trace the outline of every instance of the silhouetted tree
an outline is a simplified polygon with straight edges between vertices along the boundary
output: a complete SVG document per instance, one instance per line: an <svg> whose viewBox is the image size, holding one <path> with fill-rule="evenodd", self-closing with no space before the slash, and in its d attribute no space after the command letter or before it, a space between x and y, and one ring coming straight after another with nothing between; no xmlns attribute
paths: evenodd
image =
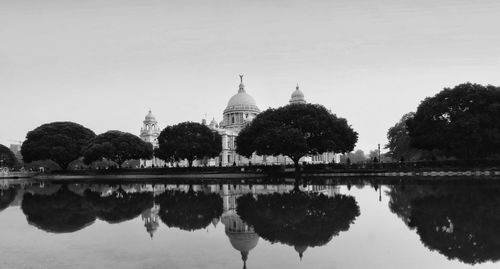
<svg viewBox="0 0 500 269"><path fill-rule="evenodd" d="M212 158L218 156L222 150L222 139L220 135L206 126L198 123L190 122L184 122L176 125L165 127L158 137L159 149L154 153L160 158L164 160L169 160L173 159L178 161L186 159L191 167L195 159Z"/></svg>
<svg viewBox="0 0 500 269"><path fill-rule="evenodd" d="M220 218L223 208L222 198L218 194L212 193L207 194L202 192L195 192L191 190L187 192L176 191L167 191L156 197L156 201L160 206L160 210L159 215L162 221L169 227L177 227L183 230L191 231L204 228L208 226L214 218Z"/></svg>
<svg viewBox="0 0 500 269"><path fill-rule="evenodd" d="M10 205L15 198L17 194L17 188L11 187L9 188L0 190L0 211L2 211Z"/></svg>
<svg viewBox="0 0 500 269"><path fill-rule="evenodd" d="M329 197L322 194L294 191L290 193L280 194L278 193L258 195L257 198L250 194L242 196L237 200L237 213L247 224L252 226L257 234L263 238L271 242L279 242L297 247L320 246L329 242L333 236L337 236L339 232L348 230L350 225L360 213L358 205L353 197L344 195L337 195Z"/></svg>
<svg viewBox="0 0 500 269"><path fill-rule="evenodd" d="M85 191L85 196L98 218L109 223L118 223L136 218L138 216L145 210L150 208L153 206L154 198L151 192L142 192L127 193L121 187L108 196L101 197L99 193L93 192L89 190Z"/></svg>
<svg viewBox="0 0 500 269"><path fill-rule="evenodd" d="M406 124L408 128L411 146L419 149L430 150L438 149L447 155L467 159L488 157L500 153L500 90L493 86L484 86L476 84L466 83L457 86L452 89L446 88L435 96L424 100L419 106L414 116L407 119Z"/></svg>
<svg viewBox="0 0 500 269"><path fill-rule="evenodd" d="M57 192L51 195L46 195L26 193L24 195L21 208L26 216L29 224L33 225L47 232L60 233L70 233L81 229L91 224L95 221L95 215L85 198L74 193L68 190L67 186L62 186Z"/></svg>
<svg viewBox="0 0 500 269"><path fill-rule="evenodd" d="M95 137L90 143L84 152L84 161L87 165L95 161L100 160L104 158L115 162L121 166L126 160L137 159L150 159L153 155L153 148L151 143L144 142L141 138L129 133L114 130L106 132Z"/></svg>
<svg viewBox="0 0 500 269"><path fill-rule="evenodd" d="M83 151L91 139L95 137L94 132L78 124L71 122L55 122L51 123L45 124L29 132L21 148L21 152L24 162L30 162L40 160L51 160L57 163L62 169L66 169L69 163L83 155Z"/></svg>
<svg viewBox="0 0 500 269"><path fill-rule="evenodd" d="M9 167L13 167L17 165L18 163L17 158L16 158L14 153L8 148L5 146L0 144L0 159L2 162L0 163L4 165L3 166Z"/></svg>
<svg viewBox="0 0 500 269"><path fill-rule="evenodd" d="M488 185L447 185L435 186L431 185L422 185L408 186L403 189L399 186L392 187L390 192L391 200L390 206L392 211L402 218L409 227L416 230L423 244L431 250L435 250L451 259L456 259L469 264L473 264L500 260L500 214L497 210L500 206L500 187Z"/></svg>
<svg viewBox="0 0 500 269"><path fill-rule="evenodd" d="M327 152L335 152L340 153L352 151L357 140L357 134L348 124L346 120L342 118L338 118L321 105L307 104L292 104L276 109L269 109L261 113L247 126L239 133L237 140L237 153L244 156L249 157L255 152L260 155L285 155L291 158L294 162L297 168L300 158L308 154L317 154Z"/></svg>

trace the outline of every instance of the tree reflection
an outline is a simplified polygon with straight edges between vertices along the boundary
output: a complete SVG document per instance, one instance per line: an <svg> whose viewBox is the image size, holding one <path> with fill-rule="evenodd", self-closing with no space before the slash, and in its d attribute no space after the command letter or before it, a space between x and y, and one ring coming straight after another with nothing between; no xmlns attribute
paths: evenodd
<svg viewBox="0 0 500 269"><path fill-rule="evenodd" d="M67 186L62 186L58 191L51 195L45 195L25 193L23 199L22 208L23 212L26 216L29 223L45 231L57 233L68 233L77 231L93 223L95 219L95 214L83 196L82 197L68 190Z"/></svg>
<svg viewBox="0 0 500 269"><path fill-rule="evenodd" d="M149 192L139 193L140 192L129 193L125 192L121 187L107 196L102 197L99 192L85 191L85 196L95 212L96 216L100 219L110 223L118 223L133 219L140 215L143 211L152 207L154 200L153 194Z"/></svg>
<svg viewBox="0 0 500 269"><path fill-rule="evenodd" d="M333 236L337 236L342 231L347 231L354 220L360 213L358 205L353 197L339 194L332 197L317 193L292 191L294 192L281 194L277 193L254 196L250 194L245 195L239 198L237 202L237 213L245 222L252 226L257 234L263 238L271 242L280 242L289 245L294 246L301 256L307 247L321 246L329 242Z"/></svg>
<svg viewBox="0 0 500 269"><path fill-rule="evenodd" d="M223 205L222 199L218 194L212 193L195 192L191 190L186 192L175 190L169 190L156 197L156 201L160 206L160 210L159 215L161 219L167 226L181 228L179 229L190 231L201 229L206 227L211 223L214 218L218 218L222 215Z"/></svg>
<svg viewBox="0 0 500 269"><path fill-rule="evenodd" d="M0 211L2 211L8 207L10 207L9 206L15 198L17 194L17 190L18 189L10 187L12 188L2 189L0 191Z"/></svg>
<svg viewBox="0 0 500 269"><path fill-rule="evenodd" d="M415 228L425 246L432 250L436 250L450 259L456 259L469 264L482 263L488 261L498 261L500 257L500 187L483 185L461 186L439 185L441 186L412 186L404 188L400 186L393 187L390 193L391 197L391 210L403 219L410 228Z"/></svg>

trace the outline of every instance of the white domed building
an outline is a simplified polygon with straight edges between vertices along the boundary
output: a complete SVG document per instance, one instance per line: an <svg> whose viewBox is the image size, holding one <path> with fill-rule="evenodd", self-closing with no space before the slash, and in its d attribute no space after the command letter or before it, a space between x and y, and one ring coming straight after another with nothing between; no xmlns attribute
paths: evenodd
<svg viewBox="0 0 500 269"><path fill-rule="evenodd" d="M231 97L223 113L223 119L218 125L214 118L207 127L217 131L222 137L222 151L219 157L209 161L208 165L215 165L228 166L252 163L261 163L262 157L256 155L249 159L239 155L236 152L236 139L240 131L257 116L260 111L253 97L246 92L243 82L243 75L240 75L240 82L238 92Z"/></svg>
<svg viewBox="0 0 500 269"><path fill-rule="evenodd" d="M222 151L218 158L210 160L198 161L197 166L203 163L210 166L218 166L247 165L251 162L253 164L267 164L271 165L282 164L293 164L292 160L285 156L260 156L255 154L249 159L245 157L241 156L236 153L236 140L239 132L258 115L260 111L254 98L246 92L243 82L243 75L240 75L240 85L237 93L230 98L226 107L223 113L223 119L218 125L214 118L207 126L213 130L216 130L222 137ZM301 159L301 162L312 163L330 163L334 161L339 162L339 155L329 152L313 156L306 156ZM307 104L304 94L297 85L290 98L289 104ZM206 124L205 118L202 123Z"/></svg>

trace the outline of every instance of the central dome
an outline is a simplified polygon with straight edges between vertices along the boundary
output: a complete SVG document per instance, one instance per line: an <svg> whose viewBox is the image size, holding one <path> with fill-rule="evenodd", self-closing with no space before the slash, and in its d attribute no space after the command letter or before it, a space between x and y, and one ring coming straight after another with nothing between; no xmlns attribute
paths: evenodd
<svg viewBox="0 0 500 269"><path fill-rule="evenodd" d="M255 102L254 98L245 92L240 92L231 97L229 101L226 109L237 106L252 106L256 108L257 108L256 102Z"/></svg>
<svg viewBox="0 0 500 269"><path fill-rule="evenodd" d="M246 93L244 85L242 81L242 75L240 75L241 83L240 82L238 93L232 96L229 101L225 110L224 109L224 113L233 112L252 112L259 113L260 111L256 104L256 103L253 97Z"/></svg>

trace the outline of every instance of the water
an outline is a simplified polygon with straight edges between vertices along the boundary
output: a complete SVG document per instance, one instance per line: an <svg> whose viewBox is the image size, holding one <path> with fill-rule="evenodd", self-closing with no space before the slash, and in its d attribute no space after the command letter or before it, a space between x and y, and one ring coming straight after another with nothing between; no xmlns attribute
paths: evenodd
<svg viewBox="0 0 500 269"><path fill-rule="evenodd" d="M498 268L496 262L500 257L500 185L466 182L417 185L379 185L373 179L345 185L301 185L298 189L292 185L251 185L247 184L177 185L126 184L118 185L78 184L3 184L0 195L0 268L245 268L352 268Z"/></svg>

